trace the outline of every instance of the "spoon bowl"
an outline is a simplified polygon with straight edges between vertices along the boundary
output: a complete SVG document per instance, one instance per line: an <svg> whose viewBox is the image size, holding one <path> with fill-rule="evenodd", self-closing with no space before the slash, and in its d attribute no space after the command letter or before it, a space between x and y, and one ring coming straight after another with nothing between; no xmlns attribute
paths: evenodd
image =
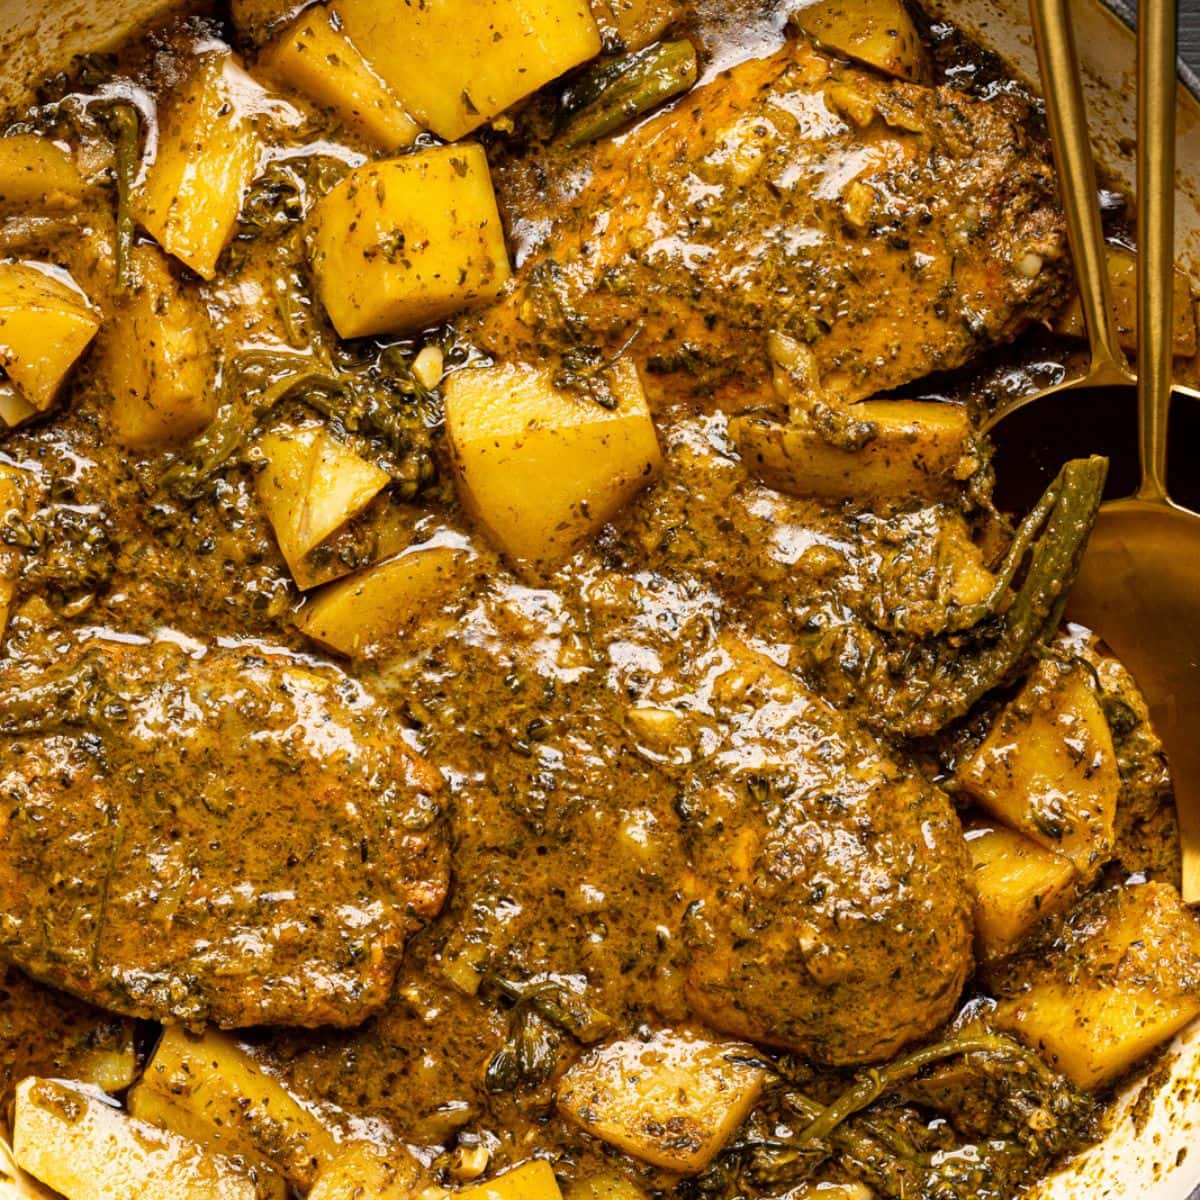
<svg viewBox="0 0 1200 1200"><path fill-rule="evenodd" d="M1138 28L1138 347L1136 376L1132 374L1117 341L1096 192L1096 178L1067 0L1031 0L1031 13L1052 138L1090 350L1090 367L1082 374L1008 405L991 423L1003 441L1005 417L1034 401L1071 389L1073 405L1113 401L1100 387L1136 383L1141 483L1133 497L1102 505L1068 604L1067 614L1100 634L1130 671L1142 690L1164 745L1174 785L1183 865L1181 894L1188 904L1200 903L1200 516L1170 499L1167 489L1167 427L1173 387L1174 157L1177 17L1174 0L1140 0ZM1081 423L1077 432L1082 440L1090 433Z"/></svg>
<svg viewBox="0 0 1200 1200"><path fill-rule="evenodd" d="M1191 903L1200 896L1200 730L1196 727L1200 706L1200 516L1167 501L1132 498L1102 506L1068 606L1068 617L1098 631L1135 678L1147 701L1153 722L1165 746L1174 781L1183 857L1183 894Z"/></svg>

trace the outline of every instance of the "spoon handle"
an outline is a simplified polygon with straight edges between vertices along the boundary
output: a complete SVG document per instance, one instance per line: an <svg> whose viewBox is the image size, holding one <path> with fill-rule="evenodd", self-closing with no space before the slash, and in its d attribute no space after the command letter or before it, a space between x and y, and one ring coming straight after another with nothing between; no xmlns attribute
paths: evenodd
<svg viewBox="0 0 1200 1200"><path fill-rule="evenodd" d="M1175 130L1177 14L1175 0L1140 0L1138 16L1138 286L1138 360L1140 447L1142 478L1138 499L1161 502L1166 496L1167 431L1172 389L1175 168Z"/></svg>
<svg viewBox="0 0 1200 1200"><path fill-rule="evenodd" d="M1083 314L1091 353L1091 383L1114 384L1130 382L1125 354L1119 346L1097 196L1097 182L1079 66L1067 0L1030 0L1030 9L1050 131Z"/></svg>

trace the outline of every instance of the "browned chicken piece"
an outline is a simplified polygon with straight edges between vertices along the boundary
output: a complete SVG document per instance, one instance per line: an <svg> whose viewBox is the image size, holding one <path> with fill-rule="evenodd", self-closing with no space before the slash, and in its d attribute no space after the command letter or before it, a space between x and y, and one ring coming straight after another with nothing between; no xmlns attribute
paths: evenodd
<svg viewBox="0 0 1200 1200"><path fill-rule="evenodd" d="M48 674L11 665L0 707L0 951L33 976L113 1011L144 1018L237 1027L268 1024L349 1026L361 1022L388 999L407 936L439 910L448 887L448 855L439 815L440 775L390 731L382 704L341 672L278 652L228 648L192 653L171 642L128 644L97 641L75 648Z"/></svg>
<svg viewBox="0 0 1200 1200"><path fill-rule="evenodd" d="M819 1062L841 1065L884 1060L950 1018L972 964L972 907L970 871L963 833L949 799L912 769L899 767L871 737L769 659L727 636L706 668L710 685L703 698L722 726L721 740L690 777L679 801L695 871L694 896L685 932L691 954L687 994L698 1015L720 1029L762 1044L791 1049Z"/></svg>
<svg viewBox="0 0 1200 1200"><path fill-rule="evenodd" d="M626 136L606 142L570 177L574 191L523 198L521 231L537 230L540 238L500 303L468 321L468 332L504 360L561 354L565 369L583 374L627 344L649 375L653 399L710 395L726 408L743 408L769 398L766 336L776 330L812 345L825 388L853 401L963 363L989 344L1005 342L1062 303L1068 280L1065 236L1046 148L1030 135L1031 109L1012 95L981 103L949 88L932 89L888 80L833 62L804 42L793 42L775 56L741 64Z"/></svg>

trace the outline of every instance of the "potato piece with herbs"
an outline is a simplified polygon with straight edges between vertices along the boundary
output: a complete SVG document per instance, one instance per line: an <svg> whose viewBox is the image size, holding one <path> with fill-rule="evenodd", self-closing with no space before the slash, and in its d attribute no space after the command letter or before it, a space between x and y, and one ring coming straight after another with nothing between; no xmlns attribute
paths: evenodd
<svg viewBox="0 0 1200 1200"><path fill-rule="evenodd" d="M358 513L390 482L390 475L332 436L323 425L315 424L295 428L273 430L259 439L256 448L266 463L255 479L258 495L275 532L279 547L298 586L305 589L317 582L309 555Z"/></svg>
<svg viewBox="0 0 1200 1200"><path fill-rule="evenodd" d="M428 0L387 6L375 0L337 0L333 7L354 42L410 113L447 142L460 139L560 75L598 55L601 49L600 35L586 0Z"/></svg>
<svg viewBox="0 0 1200 1200"><path fill-rule="evenodd" d="M1175 889L1165 884L1149 883L1115 889L1092 896L1073 912L1066 927L1055 939L1050 957L1038 956L1019 990L1003 998L993 1017L996 1025L1014 1032L1041 1052L1078 1087L1091 1090L1111 1083L1200 1014L1200 922L1183 904Z"/></svg>
<svg viewBox="0 0 1200 1200"><path fill-rule="evenodd" d="M116 440L122 445L142 451L185 441L209 425L217 408L208 318L199 300L185 284L175 278L165 255L151 244L135 246L131 258L132 291L117 300L112 317L102 336L101 374L112 396L110 415Z"/></svg>
<svg viewBox="0 0 1200 1200"><path fill-rule="evenodd" d="M743 1044L711 1042L685 1031L663 1030L647 1041L632 1039L613 1042L591 1050L567 1071L557 1089L558 1110L581 1128L626 1153L665 1170L694 1175L706 1168L737 1130L760 1095L766 1072L751 1062L755 1051Z"/></svg>
<svg viewBox="0 0 1200 1200"><path fill-rule="evenodd" d="M452 1194L461 1200L561 1200L561 1194L553 1170L548 1162L537 1159L526 1162L495 1177L459 1190Z"/></svg>
<svg viewBox="0 0 1200 1200"><path fill-rule="evenodd" d="M860 402L844 410L848 419L862 426L861 445L839 445L808 424L786 425L750 415L731 420L729 429L748 468L770 487L790 495L834 500L937 499L951 495L978 467L969 418L963 407L938 402L881 400Z"/></svg>
<svg viewBox="0 0 1200 1200"><path fill-rule="evenodd" d="M927 82L930 76L929 65L923 45L903 0L818 0L794 12L792 20L800 29L836 53L865 64L891 76L917 83Z"/></svg>
<svg viewBox="0 0 1200 1200"><path fill-rule="evenodd" d="M134 215L163 248L207 280L215 277L217 261L234 230L244 195L255 174L261 147L244 97L254 86L231 52L221 51L200 55L172 91L161 110L157 152L133 196Z"/></svg>
<svg viewBox="0 0 1200 1200"><path fill-rule="evenodd" d="M139 1090L148 1089L164 1097L187 1114L189 1136L194 1138L209 1130L213 1146L223 1140L227 1153L267 1162L302 1192L310 1187L321 1167L335 1156L336 1141L329 1127L285 1089L281 1082L261 1068L232 1038L210 1029L197 1038L172 1025L166 1028L145 1070Z"/></svg>
<svg viewBox="0 0 1200 1200"><path fill-rule="evenodd" d="M443 545L425 547L417 545L393 557L321 588L300 612L295 623L303 633L325 646L350 657L371 657L382 645L430 614L461 585L463 571L472 556L465 548Z"/></svg>
<svg viewBox="0 0 1200 1200"><path fill-rule="evenodd" d="M994 817L1068 859L1086 880L1093 878L1112 852L1120 777L1112 736L1090 672L1081 664L1047 660L1035 669L1017 697L1000 713L984 742L958 772L957 784L975 798Z"/></svg>
<svg viewBox="0 0 1200 1200"><path fill-rule="evenodd" d="M291 1194L285 1179L257 1154L246 1149L244 1135L239 1136L241 1131L209 1122L203 1115L140 1082L130 1090L126 1100L126 1108L131 1116L146 1124L187 1138L209 1153L226 1158L254 1182L263 1200L289 1200Z"/></svg>
<svg viewBox="0 0 1200 1200"><path fill-rule="evenodd" d="M430 325L474 304L493 299L510 276L510 266L485 152L479 145L446 146L360 167L319 202L312 216L311 257L318 293L339 335L345 338L410 331Z"/></svg>
<svg viewBox="0 0 1200 1200"><path fill-rule="evenodd" d="M1133 253L1121 247L1106 246L1106 256L1119 344L1132 355L1137 349L1137 259ZM1174 274L1173 305L1173 347L1175 356L1189 358L1197 354L1197 323L1188 276L1178 269ZM1076 294L1053 322L1055 331L1070 337L1083 338L1085 333L1081 304Z"/></svg>
<svg viewBox="0 0 1200 1200"><path fill-rule="evenodd" d="M102 321L84 294L52 269L25 262L4 262L0 264L0 365L23 399L39 412L48 409L68 372L91 341Z"/></svg>
<svg viewBox="0 0 1200 1200"><path fill-rule="evenodd" d="M18 1166L13 1155L11 1145L0 1135L0 1200L54 1200L54 1195Z"/></svg>
<svg viewBox="0 0 1200 1200"><path fill-rule="evenodd" d="M69 1200L194 1200L257 1200L259 1194L252 1180L222 1158L207 1153L188 1139L157 1129L128 1116L100 1093L58 1081L29 1077L17 1087L12 1123L14 1155L19 1166Z"/></svg>
<svg viewBox="0 0 1200 1200"><path fill-rule="evenodd" d="M14 428L37 415L38 410L26 400L9 380L0 378L0 422L7 428Z"/></svg>
<svg viewBox="0 0 1200 1200"><path fill-rule="evenodd" d="M336 18L322 5L307 9L260 57L259 66L284 83L300 91L318 105L332 111L342 122L385 150L392 152L411 145L421 130L347 36Z"/></svg>
<svg viewBox="0 0 1200 1200"><path fill-rule="evenodd" d="M631 361L622 360L596 382L607 390L597 399L556 388L552 371L524 365L509 365L461 372L451 377L445 385L446 431L464 501L501 550L518 565L539 570L555 566L617 514L659 472L662 454L638 374Z"/></svg>
<svg viewBox="0 0 1200 1200"><path fill-rule="evenodd" d="M0 138L0 208L35 206L41 211L76 207L86 189L86 185L72 155L48 137L32 134L19 134Z"/></svg>
<svg viewBox="0 0 1200 1200"><path fill-rule="evenodd" d="M636 51L656 41L667 27L684 15L685 5L679 0L591 0L591 8L605 44L620 42L628 51Z"/></svg>
<svg viewBox="0 0 1200 1200"><path fill-rule="evenodd" d="M424 1174L420 1165L404 1147L386 1148L375 1143L352 1142L338 1149L334 1158L321 1169L306 1200L410 1200L420 1191Z"/></svg>
<svg viewBox="0 0 1200 1200"><path fill-rule="evenodd" d="M1069 905L1075 893L1076 869L1066 858L1039 845L1022 834L1008 828L983 826L967 831L967 838L976 889L975 924L976 958L983 963L993 962L1011 953L1042 918Z"/></svg>

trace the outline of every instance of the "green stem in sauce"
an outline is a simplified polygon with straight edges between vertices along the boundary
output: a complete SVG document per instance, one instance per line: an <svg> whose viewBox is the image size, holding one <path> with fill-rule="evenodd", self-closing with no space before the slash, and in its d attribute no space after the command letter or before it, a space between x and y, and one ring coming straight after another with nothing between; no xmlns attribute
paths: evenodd
<svg viewBox="0 0 1200 1200"><path fill-rule="evenodd" d="M603 65L588 73L563 99L568 115L560 137L560 145L568 151L596 141L694 86L698 76L698 63L695 48L689 40L656 43L656 44Z"/></svg>

